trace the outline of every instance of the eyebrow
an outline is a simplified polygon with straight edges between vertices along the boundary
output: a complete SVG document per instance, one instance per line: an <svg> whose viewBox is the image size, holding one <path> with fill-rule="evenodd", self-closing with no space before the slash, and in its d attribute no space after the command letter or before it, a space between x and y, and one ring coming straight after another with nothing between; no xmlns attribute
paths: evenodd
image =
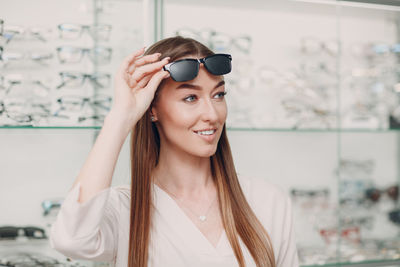
<svg viewBox="0 0 400 267"><path fill-rule="evenodd" d="M202 87L197 85L184 83L184 84L179 85L176 89L190 89L201 90ZM215 89L225 84L225 81L223 80L219 82L213 89Z"/></svg>

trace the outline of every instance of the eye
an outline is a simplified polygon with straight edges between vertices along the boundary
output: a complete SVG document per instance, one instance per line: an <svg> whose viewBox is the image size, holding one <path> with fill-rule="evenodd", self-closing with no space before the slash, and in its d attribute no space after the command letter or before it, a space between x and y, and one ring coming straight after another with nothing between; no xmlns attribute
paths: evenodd
<svg viewBox="0 0 400 267"><path fill-rule="evenodd" d="M220 92L216 94L217 98L222 98L220 99L224 98L224 96L228 93L225 91L221 92Z"/></svg>
<svg viewBox="0 0 400 267"><path fill-rule="evenodd" d="M184 97L184 101L189 102L193 102L195 100L196 96L194 95L191 95L187 96L185 99Z"/></svg>

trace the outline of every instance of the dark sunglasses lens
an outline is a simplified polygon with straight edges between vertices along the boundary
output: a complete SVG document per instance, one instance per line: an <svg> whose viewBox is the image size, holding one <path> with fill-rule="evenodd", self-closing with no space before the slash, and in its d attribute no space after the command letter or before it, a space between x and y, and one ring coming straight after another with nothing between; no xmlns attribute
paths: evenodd
<svg viewBox="0 0 400 267"><path fill-rule="evenodd" d="M171 65L170 68L170 72L172 79L178 82L188 81L193 79L197 76L199 69L199 65L197 61L195 60L181 60L183 61L178 61Z"/></svg>
<svg viewBox="0 0 400 267"><path fill-rule="evenodd" d="M45 238L46 236L44 230L40 228L34 227L25 227L24 229L26 237L38 238L36 239Z"/></svg>
<svg viewBox="0 0 400 267"><path fill-rule="evenodd" d="M400 225L400 210L395 210L390 212L389 213L389 218L393 223L398 224Z"/></svg>
<svg viewBox="0 0 400 267"><path fill-rule="evenodd" d="M208 71L214 75L223 75L229 73L231 70L231 61L229 57L225 55L214 55L205 59L205 65Z"/></svg>
<svg viewBox="0 0 400 267"><path fill-rule="evenodd" d="M381 196L381 192L379 190L375 189L370 188L372 189L367 189L365 192L366 198L374 202L380 201L379 200Z"/></svg>
<svg viewBox="0 0 400 267"><path fill-rule="evenodd" d="M10 226L3 226L5 227L0 227L0 239L5 238L14 238L18 236L18 228Z"/></svg>
<svg viewBox="0 0 400 267"><path fill-rule="evenodd" d="M386 191L390 198L396 201L398 200L399 191L399 187L397 186L392 186L387 189L387 191Z"/></svg>

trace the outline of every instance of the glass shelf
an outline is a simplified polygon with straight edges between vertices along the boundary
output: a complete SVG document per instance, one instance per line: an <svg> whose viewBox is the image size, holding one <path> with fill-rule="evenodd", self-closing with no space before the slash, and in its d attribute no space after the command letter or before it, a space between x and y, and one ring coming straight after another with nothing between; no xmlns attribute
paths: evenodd
<svg viewBox="0 0 400 267"><path fill-rule="evenodd" d="M339 133L337 132L344 133L399 133L400 129L315 129L305 129L307 128L301 129L279 128L258 128L236 127L227 127L227 130L230 131L241 132L239 131L248 132L285 132L308 133ZM40 129L81 129L100 130L103 126L0 126L0 129L6 130L7 129L25 129L29 130Z"/></svg>
<svg viewBox="0 0 400 267"><path fill-rule="evenodd" d="M1 126L0 129L25 129L29 130L42 129L90 129L94 130L101 129L101 126Z"/></svg>
<svg viewBox="0 0 400 267"><path fill-rule="evenodd" d="M314 132L319 133L335 133L339 132L344 133L381 133L400 132L400 129L300 129L278 128L240 128L236 127L228 128L230 127L226 128L231 131L253 131L258 132L256 131L265 132L296 132L296 133L300 132L310 133Z"/></svg>
<svg viewBox="0 0 400 267"><path fill-rule="evenodd" d="M376 260L362 261L354 263L350 262L340 262L328 264L316 265L301 265L301 267L325 267L344 266L355 266L363 267L382 266L389 266L387 267L399 266L400 262L400 258L395 260Z"/></svg>

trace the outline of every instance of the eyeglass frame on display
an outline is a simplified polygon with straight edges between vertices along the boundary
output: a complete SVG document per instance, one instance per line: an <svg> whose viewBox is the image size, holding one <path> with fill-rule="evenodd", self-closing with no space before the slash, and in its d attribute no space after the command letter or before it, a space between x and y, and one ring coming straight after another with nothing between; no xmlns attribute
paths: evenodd
<svg viewBox="0 0 400 267"><path fill-rule="evenodd" d="M15 85L17 85L21 84L25 81L29 81L31 84L38 85L49 92L50 91L50 87L45 85L42 81L38 79L30 80L22 78L16 79L9 79L7 80L5 76L1 75L0 76L0 88L3 88L5 91L5 95L9 95ZM5 84L6 80L9 83L7 87Z"/></svg>
<svg viewBox="0 0 400 267"><path fill-rule="evenodd" d="M84 105L87 104L92 108L92 111L97 110L95 109L99 107L103 109L107 112L111 109L110 105L109 107L102 105L95 100L96 99L91 99L88 97L81 96L77 95L64 95L66 96L58 97L57 101L61 107L52 114L55 117L62 117L67 120L72 118L70 111L71 112L76 112L76 110L71 110L62 106L62 98L75 97L82 100L81 102L76 102L73 104L80 104L81 106L80 111L84 110ZM101 123L104 121L105 117L106 114L96 114L96 111L95 114L81 115L80 114L77 118L77 123L81 123L92 118L96 123L97 121ZM107 95L100 95L101 96L107 98L106 100L111 106L112 97ZM95 95L97 96L94 97L99 97L99 95Z"/></svg>
<svg viewBox="0 0 400 267"><path fill-rule="evenodd" d="M61 23L63 24L59 24L57 27L59 31L60 37L62 39L70 40L74 40L79 39L82 35L85 30L93 39L100 40L106 41L104 40L109 40L111 31L112 29L112 25L108 24L91 25L87 25L70 23ZM63 31L66 31L66 29L63 29L63 26L68 26L66 25L75 26L78 28L79 28L79 33L77 37L75 38L66 38L62 36ZM108 36L105 38L99 38L93 34L93 30L92 28L98 27L102 26L100 27L106 27L106 28L108 32Z"/></svg>
<svg viewBox="0 0 400 267"><path fill-rule="evenodd" d="M301 43L301 52L307 55L313 54L314 55L318 55L322 53L324 51L329 55L333 57L337 56L339 52L339 47L340 45L337 40L323 41L322 41L315 37L302 37L300 41ZM313 51L311 51L307 50L307 46L306 42L314 44L314 47L318 47L318 49ZM308 47L310 46L309 44Z"/></svg>
<svg viewBox="0 0 400 267"><path fill-rule="evenodd" d="M63 202L63 200L61 199L57 200L46 200L42 201L41 205L43 209L43 216L45 216L49 215L51 210L55 208L60 208Z"/></svg>
<svg viewBox="0 0 400 267"><path fill-rule="evenodd" d="M379 202L382 196L386 194L392 201L397 202L397 201L399 197L399 187L398 185L394 185L384 189L380 189L375 187L367 188L365 191L365 198L375 203Z"/></svg>
<svg viewBox="0 0 400 267"><path fill-rule="evenodd" d="M98 100L83 96L77 95L65 95L56 99L57 103L60 105L60 109L55 112L54 114L59 114L59 112L65 111L69 112L73 112L73 110L63 109L62 104L63 106L62 100L69 97L74 98L75 98L82 101L79 101L72 103L74 104L81 104L81 111L86 102L87 103L92 107L90 108L99 107L107 111L109 111L111 107L112 96L106 95L96 95L93 97L103 97L107 99L105 99L110 105L110 106L104 106L99 103L98 104Z"/></svg>
<svg viewBox="0 0 400 267"><path fill-rule="evenodd" d="M215 34L211 36L211 39L212 49L216 51L229 51L232 47L236 47L241 52L245 54L250 54L252 43L252 39L250 36L246 35L233 37L229 35L224 33L220 33L216 32ZM228 40L226 45L221 47L216 47L218 42L215 39L222 36L224 37ZM240 45L238 40L244 40L249 44L245 47L244 47Z"/></svg>
<svg viewBox="0 0 400 267"><path fill-rule="evenodd" d="M0 226L0 240L3 239L14 239L20 236L23 236L34 239L47 239L47 237L44 229L38 227L30 226L25 227L9 226ZM21 233L22 232L25 234L21 235Z"/></svg>
<svg viewBox="0 0 400 267"><path fill-rule="evenodd" d="M69 46L61 46L56 48L58 58L61 64L70 63L77 63L81 62L84 56L84 54L88 54L88 57L93 61L91 62L96 62L99 64L103 64L108 63L111 61L112 55L112 48L109 47L99 46L92 48L88 48ZM68 52L71 54L74 52L79 52L80 56L79 55L79 60L75 61L70 61L66 60L61 57L62 50L67 50L65 49L74 50L73 52ZM98 49L101 49L108 52L107 55L106 59L102 62L98 62L96 57L93 58L91 55L92 53L90 52L95 51Z"/></svg>
<svg viewBox="0 0 400 267"><path fill-rule="evenodd" d="M65 86L66 88L69 81L65 81L64 77L66 76L70 77L74 80L81 79L81 86L83 85L86 79L89 79L89 81L99 88L106 88L110 86L111 76L110 74L106 73L97 73L91 74L79 72L59 72L59 76L60 76L62 81L61 84L56 87L56 89L60 89ZM107 85L103 85L103 84L98 82L98 77L95 76L102 76L107 79ZM80 77L71 77L76 75Z"/></svg>
<svg viewBox="0 0 400 267"><path fill-rule="evenodd" d="M82 123L82 122L90 119L94 121L95 122L97 122L102 123L104 120L106 116L103 114L97 114L97 115L81 116L78 117L78 123Z"/></svg>
<svg viewBox="0 0 400 267"><path fill-rule="evenodd" d="M38 56L37 54L31 53L6 52L9 54L7 55L14 55L14 58L5 58L6 53L5 54L4 49L1 45L0 48L0 61L4 62L4 63L2 67L6 68L9 63L14 64L11 62L20 62L27 59L44 66L47 66L46 60L49 60L53 58L53 54L51 53L44 53Z"/></svg>
<svg viewBox="0 0 400 267"><path fill-rule="evenodd" d="M50 29L37 27L33 28L27 28L20 26L3 26L3 31L0 35L1 36L5 39L6 39L6 44L7 44L16 36L23 36L25 33L25 38L28 34L43 42L47 42L47 39L36 29L43 29L48 31L51 32L51 30Z"/></svg>
<svg viewBox="0 0 400 267"><path fill-rule="evenodd" d="M388 213L389 220L399 226L400 226L400 209L397 209L393 210L389 212Z"/></svg>
<svg viewBox="0 0 400 267"><path fill-rule="evenodd" d="M348 216L342 215L344 216L340 216L340 225L343 226L348 227L359 226L363 227L363 226L367 229L371 229L373 228L374 218L373 216L353 217L352 216L350 213Z"/></svg>
<svg viewBox="0 0 400 267"><path fill-rule="evenodd" d="M195 39L203 40L212 49L217 52L227 52L233 45L239 49L242 53L248 54L250 53L252 42L251 36L247 35L233 37L225 33L219 32L215 30L211 29L205 29L198 31L188 28L183 28L175 31L175 35L192 38L195 37ZM224 36L229 40L227 44L222 48L216 48L215 40L212 39L220 36ZM249 44L248 47L244 48L237 44L237 39L246 39ZM202 36L205 31L209 36L206 37ZM183 34L184 31L188 32L190 34Z"/></svg>
<svg viewBox="0 0 400 267"><path fill-rule="evenodd" d="M31 104L30 108L39 107L43 110L43 113L39 112L35 113L30 112L28 113L22 113L24 112L19 113L17 112L13 114L7 109L7 105L17 104L21 104L17 102L11 102L6 105L3 100L1 101L0 102L0 119L3 114L4 114L10 119L11 119L17 123L16 125L21 126L32 126L40 121L36 118L44 119L42 118L48 119L51 115L50 109L49 108L50 106L45 104L39 103L29 103ZM12 126L13 124L12 125L6 124L2 126ZM28 104L28 101L22 104L24 105Z"/></svg>
<svg viewBox="0 0 400 267"><path fill-rule="evenodd" d="M361 235L360 228L356 226L351 226L353 227L341 228L340 231L340 238L341 238L346 241L350 241L352 243L359 244L361 241ZM334 228L332 229L321 229L320 228L319 233L324 239L327 244L331 244L334 243L330 239L330 237L334 237L339 238L338 235L338 229ZM356 238L352 238L351 234L355 234L354 233L357 235Z"/></svg>
<svg viewBox="0 0 400 267"><path fill-rule="evenodd" d="M4 20L2 19L0 19L0 36L2 36L4 31Z"/></svg>

